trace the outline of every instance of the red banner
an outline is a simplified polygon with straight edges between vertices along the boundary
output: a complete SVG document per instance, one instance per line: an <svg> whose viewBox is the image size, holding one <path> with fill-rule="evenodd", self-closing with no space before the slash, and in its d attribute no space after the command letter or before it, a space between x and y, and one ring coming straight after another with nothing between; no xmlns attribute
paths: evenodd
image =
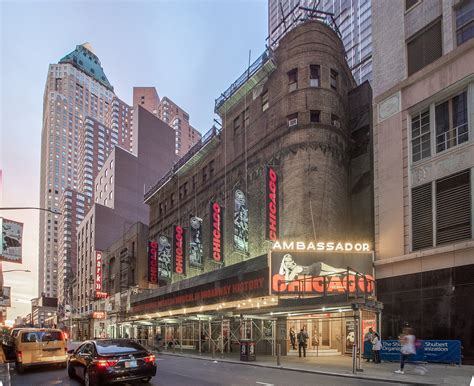
<svg viewBox="0 0 474 386"><path fill-rule="evenodd" d="M217 202L211 203L210 208L210 255L215 262L222 263L224 259L224 252L223 250L224 242L223 238L224 234L223 222L224 216L224 208L220 206Z"/></svg>
<svg viewBox="0 0 474 386"><path fill-rule="evenodd" d="M148 244L148 279L151 284L158 284L158 243L155 241L149 241Z"/></svg>
<svg viewBox="0 0 474 386"><path fill-rule="evenodd" d="M266 204L267 216L266 227L266 238L271 241L276 241L279 236L279 213L278 190L278 177L275 171L271 166L267 166L266 175Z"/></svg>
<svg viewBox="0 0 474 386"><path fill-rule="evenodd" d="M173 244L174 248L173 269L173 273L185 275L186 273L186 262L185 255L186 251L185 232L184 228L176 224L173 229Z"/></svg>

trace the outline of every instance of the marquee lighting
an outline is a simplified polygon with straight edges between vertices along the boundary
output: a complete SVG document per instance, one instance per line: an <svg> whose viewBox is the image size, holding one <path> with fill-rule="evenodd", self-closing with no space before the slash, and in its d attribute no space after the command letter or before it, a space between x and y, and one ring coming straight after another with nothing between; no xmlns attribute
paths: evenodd
<svg viewBox="0 0 474 386"><path fill-rule="evenodd" d="M321 252L343 252L362 253L371 252L370 244L365 242L350 242L330 241L326 242L318 241L311 241L307 242L303 241L296 241L278 240L273 243L272 250L277 251L305 251L312 252L310 251Z"/></svg>

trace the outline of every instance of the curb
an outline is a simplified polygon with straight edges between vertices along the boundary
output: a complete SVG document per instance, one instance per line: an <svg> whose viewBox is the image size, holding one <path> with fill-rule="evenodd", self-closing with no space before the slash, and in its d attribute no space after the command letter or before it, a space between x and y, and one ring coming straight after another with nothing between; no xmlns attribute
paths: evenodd
<svg viewBox="0 0 474 386"><path fill-rule="evenodd" d="M359 379L389 383L395 383L407 385L421 385L425 386L430 385L436 385L437 383L416 382L407 380L397 379L389 379L353 374L348 374L325 371L318 370L304 369L292 367L286 367L268 364L261 364L263 363L236 361L229 359L213 358L198 356L193 356L179 353L161 352L155 352L155 354L182 357L192 359L221 362L241 365L245 365L266 368L278 369L283 370L317 374L322 375L355 379Z"/></svg>

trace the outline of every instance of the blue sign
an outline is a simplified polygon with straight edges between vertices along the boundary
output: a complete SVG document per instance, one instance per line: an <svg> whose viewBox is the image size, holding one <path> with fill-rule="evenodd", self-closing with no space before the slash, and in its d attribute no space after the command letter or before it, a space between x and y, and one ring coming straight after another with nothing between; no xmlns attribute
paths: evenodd
<svg viewBox="0 0 474 386"><path fill-rule="evenodd" d="M416 353L415 355L411 355L408 361L411 362L423 362L453 363L460 364L461 362L461 341L457 340L424 340L417 344ZM397 340L387 340L382 341L381 360L388 361L400 361L400 342Z"/></svg>

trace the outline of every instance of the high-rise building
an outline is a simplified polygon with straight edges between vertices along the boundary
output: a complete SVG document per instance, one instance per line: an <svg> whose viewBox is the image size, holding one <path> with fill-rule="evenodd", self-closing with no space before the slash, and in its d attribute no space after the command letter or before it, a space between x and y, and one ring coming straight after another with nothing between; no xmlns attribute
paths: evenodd
<svg viewBox="0 0 474 386"><path fill-rule="evenodd" d="M92 198L90 183L107 156L106 147L117 144L129 150L133 141L131 122L131 109L116 97L99 61L89 43L76 46L75 50L61 59L57 64L50 64L44 94L41 163L40 206L60 213L61 195L68 189L77 190ZM40 218L39 272L39 293L51 297L58 297L58 274L59 244L65 229L59 230L60 215L41 211ZM71 259L64 257L63 267L71 265ZM91 141L90 132L99 136L97 142ZM104 126L111 128L108 133ZM69 221L63 221L64 226ZM75 229L69 229L73 234Z"/></svg>
<svg viewBox="0 0 474 386"><path fill-rule="evenodd" d="M371 0L269 0L268 5L268 25L269 43L272 47L276 46L283 35L308 17L328 21L330 20L323 12L332 14L339 31L346 53L346 59L356 81L359 85L366 80L372 81L372 43ZM314 9L322 13L308 11L307 9Z"/></svg>
<svg viewBox="0 0 474 386"><path fill-rule="evenodd" d="M180 157L184 156L201 138L201 134L194 128L190 125L188 113L167 97L160 99L154 87L134 87L133 92L133 107L140 106L157 116L173 128L175 132L175 153Z"/></svg>
<svg viewBox="0 0 474 386"><path fill-rule="evenodd" d="M474 157L474 1L379 0L373 2L374 60L374 126L375 230L375 266L379 299L384 303L382 337L397 336L403 326L410 325L423 339L461 339L464 358L474 359L474 328L472 295L474 291Z"/></svg>

